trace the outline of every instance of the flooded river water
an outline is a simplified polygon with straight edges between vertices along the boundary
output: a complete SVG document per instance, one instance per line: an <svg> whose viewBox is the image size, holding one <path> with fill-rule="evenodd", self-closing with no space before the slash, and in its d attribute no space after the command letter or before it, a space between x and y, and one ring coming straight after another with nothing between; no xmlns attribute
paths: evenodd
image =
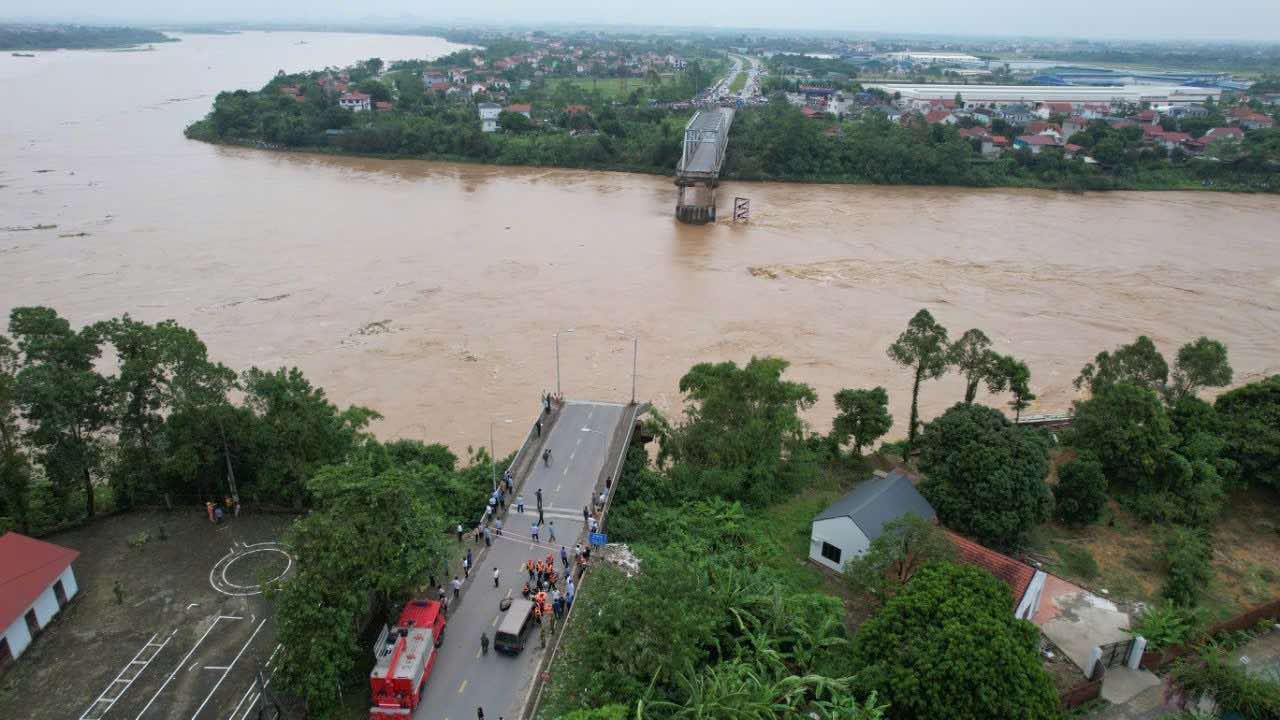
<svg viewBox="0 0 1280 720"><path fill-rule="evenodd" d="M639 337L638 395L668 410L678 405L676 381L692 363L778 353L793 362L792 376L816 386L823 399L811 416L821 431L828 429L832 394L841 387L887 386L901 433L909 401L909 375L889 361L884 350L916 310L927 306L956 336L971 326L983 327L1001 350L1027 360L1039 400L1031 412L1066 409L1075 395L1069 381L1094 353L1147 332L1166 353L1202 333L1228 342L1238 381L1280 371L1280 197L1177 193L1070 195L1042 192L924 188L727 184L720 192L722 212L736 194L752 199L751 224L687 227L673 221L674 189L669 178L609 173L322 157L210 146L182 138L183 126L205 114L219 89L260 87L277 69L302 70L378 56L387 60L448 52L448 44L436 39L370 35L251 33L231 36L190 36L147 52L67 52L0 58L0 90L14 101L0 129L0 306L48 303L78 325L127 312L147 320L171 318L198 331L215 357L233 367L298 365L337 402L366 404L384 413L378 434L446 441L458 449L486 443L494 419L500 454L514 448L540 391L556 387L553 335L560 330L562 391L570 397L625 401L631 396L632 336ZM922 390L925 418L963 395L953 375Z"/></svg>

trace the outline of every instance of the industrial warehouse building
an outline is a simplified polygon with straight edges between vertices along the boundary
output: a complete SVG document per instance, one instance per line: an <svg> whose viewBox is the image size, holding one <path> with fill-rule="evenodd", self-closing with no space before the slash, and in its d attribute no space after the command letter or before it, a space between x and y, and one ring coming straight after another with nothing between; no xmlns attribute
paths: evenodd
<svg viewBox="0 0 1280 720"><path fill-rule="evenodd" d="M0 539L0 628L4 629L0 641L0 667L24 653L36 634L47 625L76 594L78 588L71 564L80 555L77 551L31 538L14 532L6 532Z"/></svg>
<svg viewBox="0 0 1280 720"><path fill-rule="evenodd" d="M843 571L844 564L865 552L872 541L881 536L885 525L911 512L929 522L937 521L934 510L915 488L908 476L896 470L887 474L879 473L859 485L816 516L812 521L810 559L835 571Z"/></svg>
<svg viewBox="0 0 1280 720"><path fill-rule="evenodd" d="M1156 104L1185 104L1202 103L1210 98L1219 100L1223 91L1219 88L1182 86L1135 85L1104 86L1012 85L916 84L874 83L866 85L866 89L879 89L890 95L899 94L904 103L923 100L952 100L959 94L967 108L977 105L998 107L1015 104L1032 104L1044 102L1069 102L1074 103L1097 102L1139 104L1145 102Z"/></svg>

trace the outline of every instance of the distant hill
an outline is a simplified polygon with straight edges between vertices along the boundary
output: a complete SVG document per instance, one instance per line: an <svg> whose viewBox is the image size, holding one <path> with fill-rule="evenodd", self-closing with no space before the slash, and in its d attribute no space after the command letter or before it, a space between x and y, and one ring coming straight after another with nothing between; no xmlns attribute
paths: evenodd
<svg viewBox="0 0 1280 720"><path fill-rule="evenodd" d="M126 27L103 27L72 25L0 25L0 50L39 50L119 48L151 43L172 42L177 40L158 31Z"/></svg>

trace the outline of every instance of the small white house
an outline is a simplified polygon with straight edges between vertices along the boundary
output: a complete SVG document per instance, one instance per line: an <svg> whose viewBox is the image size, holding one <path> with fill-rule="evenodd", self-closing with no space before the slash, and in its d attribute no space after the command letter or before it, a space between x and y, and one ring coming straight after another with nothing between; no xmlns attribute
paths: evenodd
<svg viewBox="0 0 1280 720"><path fill-rule="evenodd" d="M909 477L897 470L887 474L878 473L835 502L812 520L810 559L833 570L843 571L844 564L866 552L872 541L881 536L885 525L909 513L931 522L937 520L934 510L915 488Z"/></svg>
<svg viewBox="0 0 1280 720"><path fill-rule="evenodd" d="M341 95L338 101L339 106L354 112L367 111L371 109L371 95L359 92L351 92Z"/></svg>
<svg viewBox="0 0 1280 720"><path fill-rule="evenodd" d="M482 102L477 105L478 112L482 127L482 131L488 133L495 132L498 128L498 119L503 107L496 103Z"/></svg>
<svg viewBox="0 0 1280 720"><path fill-rule="evenodd" d="M21 655L35 637L79 591L71 565L79 553L74 550L38 540L13 532L6 532L0 539L0 628L4 628L0 640L0 667Z"/></svg>

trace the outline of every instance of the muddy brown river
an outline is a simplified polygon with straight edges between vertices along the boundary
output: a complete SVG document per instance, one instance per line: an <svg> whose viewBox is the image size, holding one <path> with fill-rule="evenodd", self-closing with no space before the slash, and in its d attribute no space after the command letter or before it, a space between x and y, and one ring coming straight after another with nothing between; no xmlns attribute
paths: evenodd
<svg viewBox="0 0 1280 720"><path fill-rule="evenodd" d="M259 87L277 69L302 70L378 56L388 60L449 52L441 39L341 34L249 33L231 36L193 36L143 52L64 52L0 58L0 92L12 101L0 133L0 312L20 304L49 304L78 324L126 313L148 320L171 318L198 331L216 358L234 367L298 365L338 403L361 403L384 413L378 434L444 441L459 449L486 444L492 419L500 453L512 450L541 391L556 388L553 336L559 330L562 391L570 397L625 401L631 394L632 337L639 337L638 396L668 410L678 407L677 378L695 362L778 354L793 362L791 376L816 386L823 400L811 413L816 429L828 429L832 393L843 387L887 386L901 433L909 404L909 375L889 361L884 350L916 310L927 306L954 334L979 326L1005 351L1027 360L1040 398L1030 412L1066 409L1075 395L1070 379L1094 353L1147 332L1167 352L1203 333L1227 342L1239 382L1280 371L1280 197L1205 193L1062 194L1024 191L729 183L719 192L723 217L734 194L752 199L750 224L684 227L673 220L674 189L669 178L625 174L328 157L216 147L183 139L182 127L206 113L219 89ZM962 397L961 383L953 375L921 391L926 419Z"/></svg>

